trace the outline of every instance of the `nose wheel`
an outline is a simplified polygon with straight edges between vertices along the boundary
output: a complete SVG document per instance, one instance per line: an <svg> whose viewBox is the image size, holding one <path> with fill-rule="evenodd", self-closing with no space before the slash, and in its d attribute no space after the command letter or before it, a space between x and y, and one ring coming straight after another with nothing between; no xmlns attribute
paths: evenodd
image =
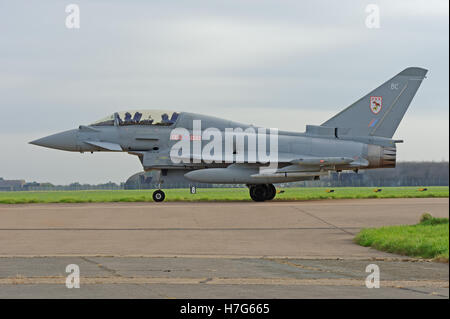
<svg viewBox="0 0 450 319"><path fill-rule="evenodd" d="M156 202L160 202L164 201L165 197L165 193L161 190L157 190L153 192L153 196L152 196L154 201Z"/></svg>

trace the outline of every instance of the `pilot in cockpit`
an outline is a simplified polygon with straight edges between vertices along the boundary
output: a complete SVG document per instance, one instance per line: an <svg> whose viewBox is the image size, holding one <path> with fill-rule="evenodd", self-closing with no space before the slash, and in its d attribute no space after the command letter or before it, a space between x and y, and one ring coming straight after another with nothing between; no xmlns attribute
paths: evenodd
<svg viewBox="0 0 450 319"><path fill-rule="evenodd" d="M137 122L138 124L142 116L142 113L138 112L137 111L134 115L133 120L133 122L137 124Z"/></svg>
<svg viewBox="0 0 450 319"><path fill-rule="evenodd" d="M169 124L170 122L169 118L167 113L165 113L161 115L162 120L161 123L165 124Z"/></svg>
<svg viewBox="0 0 450 319"><path fill-rule="evenodd" d="M170 120L171 123L175 123L178 117L178 113L177 112L173 112L173 113Z"/></svg>
<svg viewBox="0 0 450 319"><path fill-rule="evenodd" d="M123 121L120 116L119 113L116 113L115 115L117 119L118 124L121 125L123 124Z"/></svg>
<svg viewBox="0 0 450 319"><path fill-rule="evenodd" d="M171 117L170 120L167 113L162 114L161 116L162 120L161 123L168 125L175 123L176 119L177 121L178 113L174 112Z"/></svg>
<svg viewBox="0 0 450 319"><path fill-rule="evenodd" d="M128 112L125 113L125 117L124 119L125 123L130 123L132 121L131 114Z"/></svg>

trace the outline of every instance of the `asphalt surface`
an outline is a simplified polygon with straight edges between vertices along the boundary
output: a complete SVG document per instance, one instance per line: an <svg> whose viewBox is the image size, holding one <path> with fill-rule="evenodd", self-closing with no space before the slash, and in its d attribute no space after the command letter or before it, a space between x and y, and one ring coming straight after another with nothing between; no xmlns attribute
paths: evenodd
<svg viewBox="0 0 450 319"><path fill-rule="evenodd" d="M449 217L449 198L404 199L327 200L321 201L253 203L246 202L202 203L128 203L0 205L0 298L449 298L449 269L447 264L419 260L381 252L353 244L353 237L361 228L403 224L416 224L423 213L428 212L437 217ZM67 289L65 285L67 264L77 264L81 270L80 288ZM365 287L366 267L370 264L377 264L380 270L380 288L369 289Z"/></svg>

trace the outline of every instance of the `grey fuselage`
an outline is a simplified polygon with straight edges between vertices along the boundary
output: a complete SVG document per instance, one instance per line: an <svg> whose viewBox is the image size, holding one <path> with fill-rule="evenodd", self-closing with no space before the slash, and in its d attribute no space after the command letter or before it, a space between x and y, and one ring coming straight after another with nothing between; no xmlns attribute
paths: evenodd
<svg viewBox="0 0 450 319"><path fill-rule="evenodd" d="M394 167L395 163L395 141L387 138L369 137L340 137L337 130L320 126L308 126L305 133L278 131L278 172L264 176L255 177L263 163L250 163L245 160L242 164L235 161L206 163L205 161L175 163L171 160L170 149L179 141L171 140L171 133L178 128L183 128L193 134L193 126L194 120L200 120L202 129L215 128L223 132L227 129L234 129L239 128L244 131L250 128L256 131L257 127L209 116L184 112L180 112L177 121L170 126L140 125L81 126L77 129L55 134L32 142L34 144L69 151L84 152L122 151L138 156L145 171L152 170L163 170L180 169L186 170L186 177L194 181L205 183L234 183L255 184L287 182L316 179L325 172L329 171L352 170L363 168ZM324 159L323 163L304 165L298 164L297 159ZM342 163L326 160L330 158L350 158L354 161ZM203 148L209 140L200 140L200 144ZM225 154L224 140L221 147ZM384 156L387 149L390 156ZM162 183L165 176L161 176ZM236 157L237 153L230 156ZM193 170L199 170L196 174Z"/></svg>
<svg viewBox="0 0 450 319"><path fill-rule="evenodd" d="M183 176L191 181L202 183L242 183L250 185L275 183L317 179L331 171L367 169L387 167L395 167L396 157L396 143L402 142L392 138L411 102L427 73L426 69L418 67L408 67L373 90L319 126L307 124L305 133L268 130L219 118L186 112L177 113L158 110L147 110L119 112L87 126L81 126L77 129L56 134L31 142L37 145L64 150L81 152L116 151L126 152L138 156L145 171L154 170L160 172L159 179L162 184L170 175L169 170L183 170Z"/></svg>

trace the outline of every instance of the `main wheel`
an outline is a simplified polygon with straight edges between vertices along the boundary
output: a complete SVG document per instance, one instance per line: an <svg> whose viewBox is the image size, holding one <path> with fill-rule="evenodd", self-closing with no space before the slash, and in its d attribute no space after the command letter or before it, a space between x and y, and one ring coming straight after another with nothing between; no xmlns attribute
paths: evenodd
<svg viewBox="0 0 450 319"><path fill-rule="evenodd" d="M274 185L272 184L268 184L266 185L267 191L267 195L265 199L266 200L272 200L276 195L276 189Z"/></svg>
<svg viewBox="0 0 450 319"><path fill-rule="evenodd" d="M263 184L259 185L256 185L250 186L249 193L250 191L250 197L255 201L259 202L263 201L267 198L268 188Z"/></svg>
<svg viewBox="0 0 450 319"><path fill-rule="evenodd" d="M155 192L154 190L153 197L152 195L154 201L157 202L162 202L165 198L165 193L161 190L156 190Z"/></svg>

